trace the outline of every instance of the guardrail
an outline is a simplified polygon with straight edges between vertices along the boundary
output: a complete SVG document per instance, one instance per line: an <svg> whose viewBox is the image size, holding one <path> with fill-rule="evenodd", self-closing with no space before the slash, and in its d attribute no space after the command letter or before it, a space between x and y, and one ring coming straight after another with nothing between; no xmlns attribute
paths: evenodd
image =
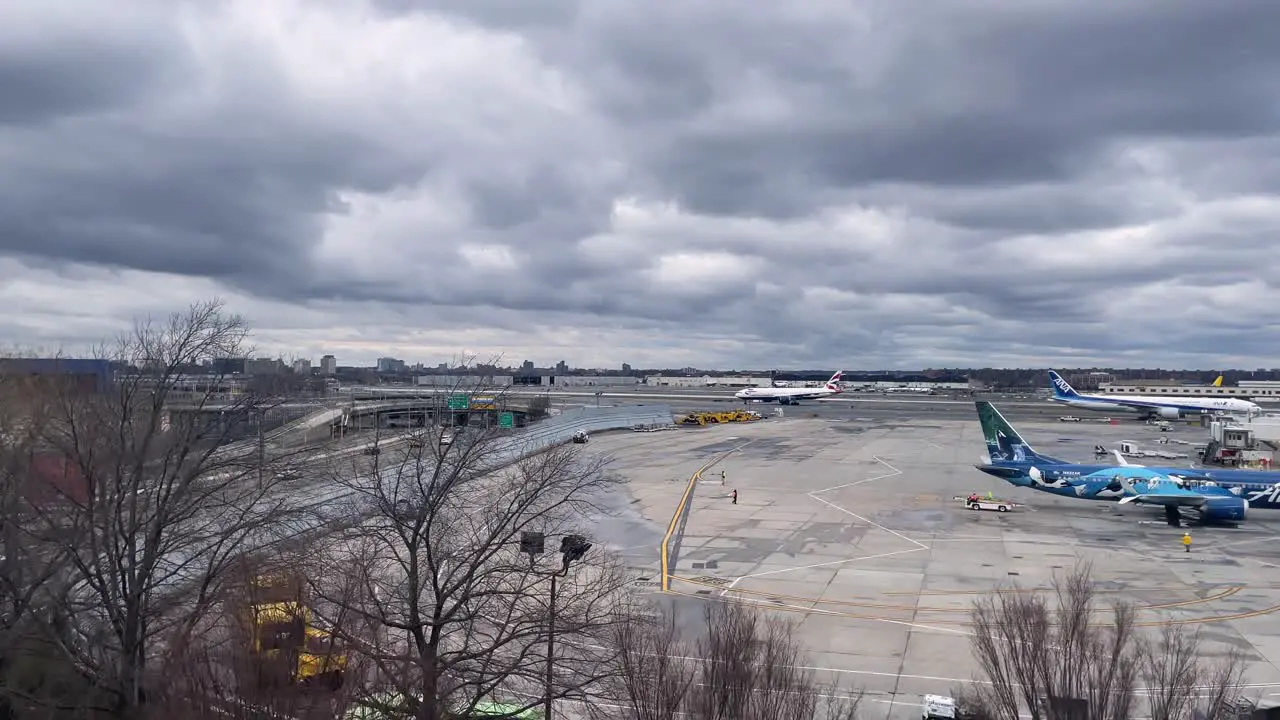
<svg viewBox="0 0 1280 720"><path fill-rule="evenodd" d="M577 431L596 432L612 430L674 426L671 408L665 405L638 405L605 408L580 408L564 412L518 431L508 438L496 441L501 444L486 452L487 460L481 472L495 471L540 451L569 442ZM309 527L297 527L293 537L324 531L325 526L361 521L369 511L362 504L359 493L342 486L308 488L308 504L317 512ZM408 440L407 435L392 442L397 444Z"/></svg>
<svg viewBox="0 0 1280 720"><path fill-rule="evenodd" d="M513 456L512 460L552 446L569 442L577 431L594 432L622 429L662 427L674 425L673 413L669 405L636 405L598 408L584 407L565 411L528 427L511 438L509 447L499 453Z"/></svg>

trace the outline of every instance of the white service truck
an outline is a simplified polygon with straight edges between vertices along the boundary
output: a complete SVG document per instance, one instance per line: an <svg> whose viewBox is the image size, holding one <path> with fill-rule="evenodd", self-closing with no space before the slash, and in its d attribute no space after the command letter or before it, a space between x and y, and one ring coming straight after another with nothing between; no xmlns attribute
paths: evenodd
<svg viewBox="0 0 1280 720"><path fill-rule="evenodd" d="M957 718L955 700L951 697L935 695L925 695L922 703L921 714L922 720L946 719L951 720Z"/></svg>

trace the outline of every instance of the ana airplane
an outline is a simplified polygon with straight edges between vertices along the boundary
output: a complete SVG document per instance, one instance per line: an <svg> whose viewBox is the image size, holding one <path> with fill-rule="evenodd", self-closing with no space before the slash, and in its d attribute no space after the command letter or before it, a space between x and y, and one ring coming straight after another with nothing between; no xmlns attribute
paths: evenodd
<svg viewBox="0 0 1280 720"><path fill-rule="evenodd" d="M770 402L775 401L783 405L796 404L803 399L817 399L842 393L843 391L839 383L843 370L836 372L827 382L823 388L761 388L751 387L735 393L735 397L745 400L763 402Z"/></svg>
<svg viewBox="0 0 1280 720"><path fill-rule="evenodd" d="M1261 413L1261 407L1251 401L1235 398L1216 398L1128 395L1094 395L1080 394L1056 372L1051 370L1049 374L1050 386L1053 393L1051 400L1074 408L1111 413L1116 412L1134 412L1145 418L1159 418L1174 419L1187 415L1197 415L1209 413L1241 413L1252 415Z"/></svg>
<svg viewBox="0 0 1280 720"><path fill-rule="evenodd" d="M1183 509L1194 511L1196 520L1207 523L1244 521L1249 509L1280 509L1280 472L1163 467L1147 467L1127 463L1119 453L1115 453L1119 465L1078 464L1041 454L1034 450L990 402L978 401L976 405L988 452L977 469L1015 485L1066 497L1161 505L1170 524L1179 525Z"/></svg>

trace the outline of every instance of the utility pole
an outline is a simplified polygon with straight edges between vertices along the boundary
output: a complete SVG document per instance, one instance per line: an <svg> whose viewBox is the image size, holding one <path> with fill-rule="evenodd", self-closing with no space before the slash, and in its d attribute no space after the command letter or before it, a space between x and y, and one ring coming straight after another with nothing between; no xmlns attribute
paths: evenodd
<svg viewBox="0 0 1280 720"><path fill-rule="evenodd" d="M572 534L561 537L562 570L550 573L550 591L548 621L547 654L544 683L544 720L552 720L553 706L553 698L555 691L554 666L556 608L558 589L557 577L566 576L572 562L582 559L592 545L583 535ZM522 533L520 544L520 552L530 555L531 566L536 563L536 557L545 551L545 536L542 532L527 531Z"/></svg>
<svg viewBox="0 0 1280 720"><path fill-rule="evenodd" d="M258 464L258 486L260 490L264 485L264 475L266 458L265 435L264 429L265 415L265 409L257 408L257 416Z"/></svg>
<svg viewBox="0 0 1280 720"><path fill-rule="evenodd" d="M551 720L553 708L554 676L554 647L557 593L557 573L551 573L547 652L547 661L545 671L545 683L544 720Z"/></svg>

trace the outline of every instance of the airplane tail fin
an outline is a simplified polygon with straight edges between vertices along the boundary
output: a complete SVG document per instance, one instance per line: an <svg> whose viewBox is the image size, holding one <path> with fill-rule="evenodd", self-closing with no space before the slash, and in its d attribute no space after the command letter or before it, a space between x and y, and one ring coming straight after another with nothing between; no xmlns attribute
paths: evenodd
<svg viewBox="0 0 1280 720"><path fill-rule="evenodd" d="M826 389L837 393L843 392L843 388L839 384L844 370L836 371L826 384Z"/></svg>
<svg viewBox="0 0 1280 720"><path fill-rule="evenodd" d="M999 412L990 402L978 401L975 403L991 463L995 464L1006 463L1027 463L1034 462L1042 464L1066 464L1061 460L1037 453L1021 436L1018 432Z"/></svg>
<svg viewBox="0 0 1280 720"><path fill-rule="evenodd" d="M1219 375L1212 384L1213 387L1221 387L1224 379L1222 375Z"/></svg>
<svg viewBox="0 0 1280 720"><path fill-rule="evenodd" d="M1066 399L1077 397L1079 395L1071 385L1055 371L1050 370L1049 373L1050 386L1055 398Z"/></svg>

